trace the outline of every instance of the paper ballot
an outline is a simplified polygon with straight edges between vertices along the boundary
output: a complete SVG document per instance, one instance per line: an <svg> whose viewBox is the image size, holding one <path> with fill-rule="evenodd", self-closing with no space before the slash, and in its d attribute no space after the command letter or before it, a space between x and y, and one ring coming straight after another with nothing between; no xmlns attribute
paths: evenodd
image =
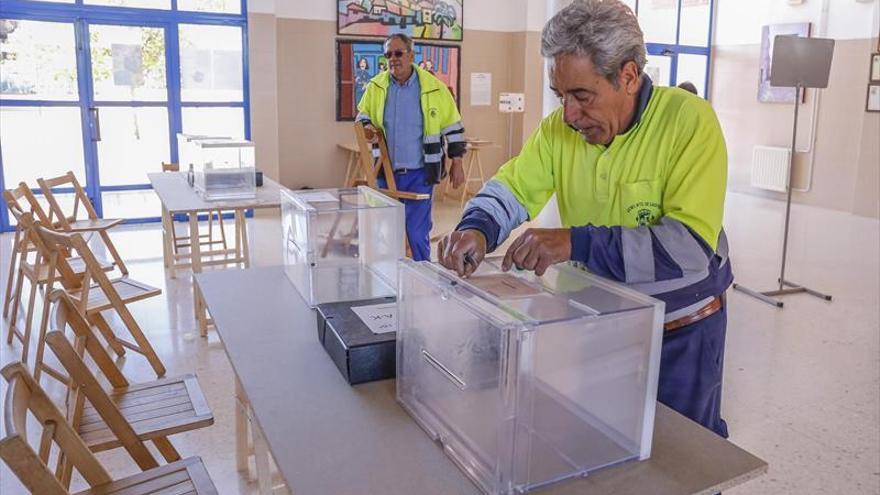
<svg viewBox="0 0 880 495"><path fill-rule="evenodd" d="M508 298L530 296L540 293L539 289L529 284L520 278L510 274L494 274L490 275L473 276L467 279L469 283L499 298Z"/></svg>
<svg viewBox="0 0 880 495"><path fill-rule="evenodd" d="M381 304L351 307L352 311L364 322L372 333L377 334L387 333L396 331L397 325L396 321L397 315L397 310L396 303L383 303Z"/></svg>

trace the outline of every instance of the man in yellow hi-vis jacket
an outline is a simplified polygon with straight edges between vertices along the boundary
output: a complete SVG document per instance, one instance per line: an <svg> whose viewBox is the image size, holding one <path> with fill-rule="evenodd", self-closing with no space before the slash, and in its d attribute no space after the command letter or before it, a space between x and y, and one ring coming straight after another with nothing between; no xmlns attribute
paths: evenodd
<svg viewBox="0 0 880 495"><path fill-rule="evenodd" d="M453 160L449 174L455 188L465 182L461 159L465 152L464 130L456 104L445 84L428 72L415 66L412 40L404 34L394 34L385 41L385 56L389 62L388 71L381 72L370 81L358 105L357 121L364 123L366 129L378 128L384 131L398 190L429 194L445 175L444 142L448 156ZM430 200L402 200L405 206L406 231L413 258L418 261L430 259L431 204ZM384 177L379 177L379 185L385 188Z"/></svg>
<svg viewBox="0 0 880 495"><path fill-rule="evenodd" d="M646 61L644 39L636 17L627 6L616 0L576 0L547 22L542 34L542 54L550 60L551 87L562 102L562 107L545 118L517 157L505 164L467 206L460 224L439 246L440 262L465 277L520 224L536 217L553 194L557 196L562 229L529 229L508 248L501 268L516 266L542 274L551 263L576 261L593 273L613 279L665 302L666 312L657 399L724 437L728 431L720 412L726 316L724 293L733 280L722 223L727 173L727 153L719 122L708 102L679 88L656 87L643 71Z"/></svg>

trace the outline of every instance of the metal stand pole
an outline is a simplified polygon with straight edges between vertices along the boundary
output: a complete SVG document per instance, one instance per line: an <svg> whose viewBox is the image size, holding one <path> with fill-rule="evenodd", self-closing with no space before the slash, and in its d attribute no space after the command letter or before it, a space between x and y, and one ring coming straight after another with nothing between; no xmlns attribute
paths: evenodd
<svg viewBox="0 0 880 495"><path fill-rule="evenodd" d="M798 112L801 95L801 87L799 83L795 88L796 92L794 112L794 119L791 150L791 157L789 165L786 208L781 266L777 290L759 292L738 284L734 283L733 288L762 301L780 308L785 305L782 301L773 297L801 293L806 293L828 301L832 301L832 296L817 291L794 283L785 279L785 274L792 196L792 177L798 121Z"/></svg>

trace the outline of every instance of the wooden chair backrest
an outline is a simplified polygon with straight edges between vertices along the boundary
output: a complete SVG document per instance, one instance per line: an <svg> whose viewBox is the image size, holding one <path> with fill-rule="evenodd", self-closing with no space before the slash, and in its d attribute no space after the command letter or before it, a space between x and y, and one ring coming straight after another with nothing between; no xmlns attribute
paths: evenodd
<svg viewBox="0 0 880 495"><path fill-rule="evenodd" d="M363 175L366 179L366 185L395 199L430 200L430 195L426 193L417 193L398 190L394 176L386 141L383 132L377 128L375 132L378 138L377 148L379 153L374 166L373 159L373 146L366 137L366 131L362 123L358 122L353 125L359 152L359 165ZM380 171L384 176L387 187L383 188L378 187L377 181Z"/></svg>
<svg viewBox="0 0 880 495"><path fill-rule="evenodd" d="M58 232L45 228L41 222L35 222L31 214L26 213L17 219L22 228L28 233L31 244L36 248L37 254L36 264L48 264L49 276L45 290L51 291L56 280L60 281L64 288L70 290L82 290L90 285L90 272L88 268L83 274L77 274L70 265L68 260L72 251L68 244L62 244L55 242L47 242L46 239L54 239L58 236L66 237L73 235L82 238L77 234L67 234ZM97 262L92 254L92 261ZM41 236L40 229L45 232ZM106 274L102 274L106 279Z"/></svg>
<svg viewBox="0 0 880 495"><path fill-rule="evenodd" d="M78 181L72 171L68 171L65 175L47 179L42 178L36 179L50 206L49 217L49 225L57 226L66 231L72 230L70 224L78 219L80 205L84 209L88 219L97 219L98 215L85 191ZM69 187L73 189L74 195L74 202L72 211L66 214L53 193L52 188Z"/></svg>
<svg viewBox="0 0 880 495"><path fill-rule="evenodd" d="M162 172L179 172L180 168L179 164L175 163L172 163L162 162Z"/></svg>
<svg viewBox="0 0 880 495"><path fill-rule="evenodd" d="M4 367L0 372L9 384L7 391L4 410L5 436L0 442L0 457L31 493L50 495L69 495L65 484L57 477L61 471L61 461L54 475L48 464L54 443L59 449L58 460L65 459L73 465L90 486L102 485L112 481L109 475L55 405L32 376L23 363L15 362ZM27 441L27 415L29 411L42 427L39 446L37 452Z"/></svg>

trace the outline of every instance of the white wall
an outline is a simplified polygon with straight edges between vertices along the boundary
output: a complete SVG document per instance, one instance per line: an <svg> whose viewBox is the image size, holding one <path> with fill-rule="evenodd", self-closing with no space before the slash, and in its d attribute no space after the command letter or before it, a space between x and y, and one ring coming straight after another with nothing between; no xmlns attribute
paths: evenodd
<svg viewBox="0 0 880 495"><path fill-rule="evenodd" d="M769 24L800 22L813 22L813 35L839 39L862 39L876 36L878 9L878 0L864 3L853 0L806 0L800 5L788 5L785 0L717 0L716 17L716 25L714 33L714 45L725 45L760 44L761 26ZM827 17L823 20L822 12L823 6L827 6ZM828 28L822 33L823 21Z"/></svg>

